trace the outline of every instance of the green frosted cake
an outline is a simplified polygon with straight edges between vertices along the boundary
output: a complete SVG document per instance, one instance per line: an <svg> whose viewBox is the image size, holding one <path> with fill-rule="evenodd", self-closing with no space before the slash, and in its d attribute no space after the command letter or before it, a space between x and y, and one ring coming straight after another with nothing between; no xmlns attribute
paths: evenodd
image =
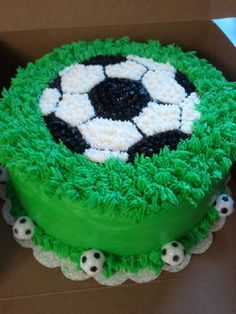
<svg viewBox="0 0 236 314"><path fill-rule="evenodd" d="M236 85L226 81L221 72L217 70L204 59L199 59L194 52L184 52L174 44L164 47L157 41L151 40L145 43L130 42L126 37L119 40L111 40L87 42L76 42L57 49L23 69L19 69L8 91L4 90L0 105L0 162L3 166L0 172L0 183L6 183L6 203L3 210L4 217L13 227L14 238L23 246L32 247L38 260L49 267L59 266L69 279L83 279L93 275L100 283L117 284L129 278L142 282L156 278L162 269L177 271L186 266L192 254L205 250L201 245L209 241L209 234L223 224L225 217L233 213L233 199L224 189L229 170L236 155Z"/></svg>

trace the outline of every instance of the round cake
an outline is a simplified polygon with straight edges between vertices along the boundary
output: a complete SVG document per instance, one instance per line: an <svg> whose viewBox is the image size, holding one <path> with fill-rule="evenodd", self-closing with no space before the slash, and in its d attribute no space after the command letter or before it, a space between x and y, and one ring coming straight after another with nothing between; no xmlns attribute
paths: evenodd
<svg viewBox="0 0 236 314"><path fill-rule="evenodd" d="M198 58L194 52L184 52L175 45L163 46L153 39L144 43L131 42L127 37L119 40L108 39L104 41L76 42L57 49L23 69L19 69L9 91L4 91L0 106L0 162L3 166L0 171L0 183L6 183L6 204L3 211L5 219L12 224L14 237L22 245L34 248L34 256L48 267L60 266L67 277L73 279L82 279L93 276L102 283L122 282L121 278L135 278L141 282L156 278L162 269L176 271L186 266L192 253L202 252L211 241L210 233L223 225L225 218L233 212L233 201L225 186L229 171L236 154L236 93L235 84L226 81L222 74L205 60Z"/></svg>

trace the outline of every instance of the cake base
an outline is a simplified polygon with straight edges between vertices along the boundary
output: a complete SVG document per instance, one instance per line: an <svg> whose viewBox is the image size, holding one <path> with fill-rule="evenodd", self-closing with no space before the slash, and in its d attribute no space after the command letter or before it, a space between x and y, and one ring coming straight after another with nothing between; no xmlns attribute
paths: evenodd
<svg viewBox="0 0 236 314"><path fill-rule="evenodd" d="M185 268L189 263L193 254L202 254L210 247L213 241L213 233L223 228L226 221L226 217L221 217L213 224L209 233L206 238L200 241L190 250L184 263L178 266L174 266L164 265L158 274L149 269L143 269L135 273L120 271L113 275L107 278L101 273L93 277L100 285L114 286L122 284L127 280L131 280L137 283L144 283L152 281L159 277L162 271L177 272ZM33 251L33 255L38 262L44 266L50 268L54 268L59 267L64 276L70 280L79 281L89 279L90 277L80 270L78 270L77 265L73 263L68 259L64 259L52 252L47 252L40 246L34 244L32 240L28 241L22 241L15 239L23 248L31 248ZM12 226L16 220L11 214L11 201L5 194L4 187L0 187L0 196L4 201L2 212L3 217L7 224Z"/></svg>

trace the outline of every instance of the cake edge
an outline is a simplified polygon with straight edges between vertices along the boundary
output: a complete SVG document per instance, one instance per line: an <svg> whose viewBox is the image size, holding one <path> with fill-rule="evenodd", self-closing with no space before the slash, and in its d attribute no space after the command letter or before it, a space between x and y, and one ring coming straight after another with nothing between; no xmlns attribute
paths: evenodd
<svg viewBox="0 0 236 314"><path fill-rule="evenodd" d="M212 233L221 229L225 225L226 217L220 217L218 213L214 210L210 210L206 216L186 235L180 241L188 251L184 263L177 266L172 266L164 264L161 259L161 250L154 250L148 254L139 256L143 263L143 266L137 265L137 256L119 257L116 259L114 255L106 256L106 266L101 273L94 276L95 280L101 284L108 285L117 285L122 283L128 279L138 282L147 282L156 279L161 273L164 270L172 272L180 271L188 265L192 254L199 254L205 252L209 247L213 240ZM83 280L91 278L80 269L79 262L78 250L72 250L71 256L66 256L64 252L57 249L64 245L53 238L52 247L48 247L48 235L46 239L41 238L42 242L38 243L35 239L28 241L15 240L23 247L32 248L34 256L38 262L49 268L59 267L66 278L73 280ZM13 225L16 219L11 215L12 204L11 200L7 197L4 189L0 189L0 196L5 202L2 209L2 214L4 219L9 225ZM152 265L146 261L149 259L153 261ZM130 264L126 264L129 260Z"/></svg>

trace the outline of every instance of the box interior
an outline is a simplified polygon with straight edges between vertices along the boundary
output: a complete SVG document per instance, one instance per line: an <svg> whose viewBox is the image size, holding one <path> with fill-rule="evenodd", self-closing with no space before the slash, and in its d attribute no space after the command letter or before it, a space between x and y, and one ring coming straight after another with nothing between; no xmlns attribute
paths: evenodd
<svg viewBox="0 0 236 314"><path fill-rule="evenodd" d="M236 50L233 45L215 24L210 19L236 14L236 6L234 0L227 0L223 2L219 0L206 1L202 0L194 1L181 0L177 1L169 0L127 1L104 0L100 1L90 0L83 2L69 0L65 2L61 0L21 1L11 0L5 3L0 2L0 54L1 60L0 67L1 79L0 88L9 86L11 77L15 74L17 66L25 66L28 61L33 61L60 45L80 40L92 40L96 38L104 38L108 37L119 38L126 35L135 40L142 41L149 39L159 39L162 44L175 43L179 45L185 50L196 50L199 56L206 58L223 72L227 79L236 81Z"/></svg>

